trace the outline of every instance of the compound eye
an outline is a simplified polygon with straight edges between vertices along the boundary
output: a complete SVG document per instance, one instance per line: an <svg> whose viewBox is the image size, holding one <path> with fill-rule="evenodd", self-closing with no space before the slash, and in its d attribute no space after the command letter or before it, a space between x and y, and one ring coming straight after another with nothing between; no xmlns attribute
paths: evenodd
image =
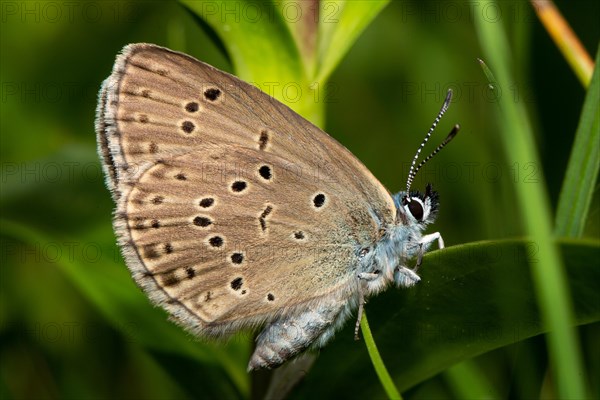
<svg viewBox="0 0 600 400"><path fill-rule="evenodd" d="M414 199L410 199L412 200L408 203L408 209L411 214L417 221L421 221L424 213L423 206L420 202Z"/></svg>

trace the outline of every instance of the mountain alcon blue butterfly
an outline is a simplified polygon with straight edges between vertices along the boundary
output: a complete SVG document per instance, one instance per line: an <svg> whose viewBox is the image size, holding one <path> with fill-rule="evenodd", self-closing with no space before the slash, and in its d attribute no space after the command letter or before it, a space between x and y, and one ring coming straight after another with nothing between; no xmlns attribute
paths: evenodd
<svg viewBox="0 0 600 400"><path fill-rule="evenodd" d="M359 322L365 299L392 284L404 288L421 280L407 260L417 256L416 266L429 245L436 240L441 249L444 245L440 233L421 234L438 212L438 197L429 184L423 194L409 190L418 169L458 133L458 124L432 154L416 166L419 153L451 101L450 91L440 112L416 154L409 173L406 190L392 196L354 155L330 136L276 100L251 85L184 54L149 44L131 44L124 48L100 91L96 122L98 146L110 190L116 205L114 226L122 252L135 281L155 303L167 310L175 321L194 334L205 337L222 337L243 329L261 328L248 369L276 367L310 347L318 348L326 344L357 307Z"/></svg>

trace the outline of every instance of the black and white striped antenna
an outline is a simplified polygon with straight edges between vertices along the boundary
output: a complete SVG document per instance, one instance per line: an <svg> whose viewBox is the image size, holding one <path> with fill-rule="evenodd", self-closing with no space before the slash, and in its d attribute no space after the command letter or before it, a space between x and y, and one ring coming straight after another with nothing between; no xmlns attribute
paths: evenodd
<svg viewBox="0 0 600 400"><path fill-rule="evenodd" d="M420 168L450 142L456 135L460 129L460 127L457 123L443 142L429 155L417 166L415 167L416 163L423 148L431 136L437 125L448 108L451 102L453 93L451 89L449 89L444 102L432 125L418 149L413 159L409 172L407 180L406 199L410 199L410 187L416 175Z"/></svg>

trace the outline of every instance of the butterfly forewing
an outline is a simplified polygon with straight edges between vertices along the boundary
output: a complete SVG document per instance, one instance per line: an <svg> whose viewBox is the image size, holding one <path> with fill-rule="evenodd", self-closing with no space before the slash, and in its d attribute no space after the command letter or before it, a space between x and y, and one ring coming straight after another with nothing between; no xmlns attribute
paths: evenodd
<svg viewBox="0 0 600 400"><path fill-rule="evenodd" d="M339 212L346 206L336 195L329 196L322 205L313 201L319 194L317 185L287 175L281 159L252 149L240 149L224 144L216 154L198 144L199 151L169 159L155 165L142 174L126 200L126 223L131 239L146 267L137 278L155 280L172 299L177 299L206 322L224 322L238 315L249 317L263 315L281 307L292 307L303 301L328 294L346 283L351 274L348 265L335 260L355 260L355 250L348 240L353 233L348 210L335 219L328 217ZM312 224L306 219L311 213L322 220L319 224ZM242 171L235 169L239 162L246 166ZM204 163L197 162L203 155L207 156ZM315 272L307 277L306 268Z"/></svg>
<svg viewBox="0 0 600 400"><path fill-rule="evenodd" d="M221 327L234 323L238 326L263 322L280 311L315 299L348 286L348 279L352 279L352 264L357 262L357 247L375 242L380 228L395 221L395 208L388 192L353 155L333 139L286 107L252 86L185 55L151 45L130 45L123 51L101 93L97 125L100 149L117 205L115 225L129 265L137 282L144 287L153 299L166 307L188 327L207 334L222 332Z"/></svg>

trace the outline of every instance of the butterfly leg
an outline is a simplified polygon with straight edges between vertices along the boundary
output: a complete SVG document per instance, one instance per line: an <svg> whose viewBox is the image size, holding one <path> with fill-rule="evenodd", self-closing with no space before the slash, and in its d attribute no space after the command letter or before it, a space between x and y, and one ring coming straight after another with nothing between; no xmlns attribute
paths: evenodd
<svg viewBox="0 0 600 400"><path fill-rule="evenodd" d="M288 316L284 316L266 326L256 339L257 344L248 366L249 371L261 368L273 368L278 366L308 348L328 330L337 328L334 324L343 322L343 318L338 318L344 309L346 302L337 299L324 300L315 307L303 312ZM318 344L325 344L320 340Z"/></svg>
<svg viewBox="0 0 600 400"><path fill-rule="evenodd" d="M354 338L355 340L359 340L359 334L360 324L364 310L365 298L364 288L363 284L367 281L372 281L380 277L378 273L368 273L364 272L357 275L358 281L358 289L359 299L357 320L355 325Z"/></svg>
<svg viewBox="0 0 600 400"><path fill-rule="evenodd" d="M436 233L429 234L422 237L418 244L419 248L417 258L417 263L414 269L415 273L419 267L420 267L424 253L424 248L426 248L432 243L437 240L439 249L443 249L445 247L443 239L439 232L434 232Z"/></svg>

